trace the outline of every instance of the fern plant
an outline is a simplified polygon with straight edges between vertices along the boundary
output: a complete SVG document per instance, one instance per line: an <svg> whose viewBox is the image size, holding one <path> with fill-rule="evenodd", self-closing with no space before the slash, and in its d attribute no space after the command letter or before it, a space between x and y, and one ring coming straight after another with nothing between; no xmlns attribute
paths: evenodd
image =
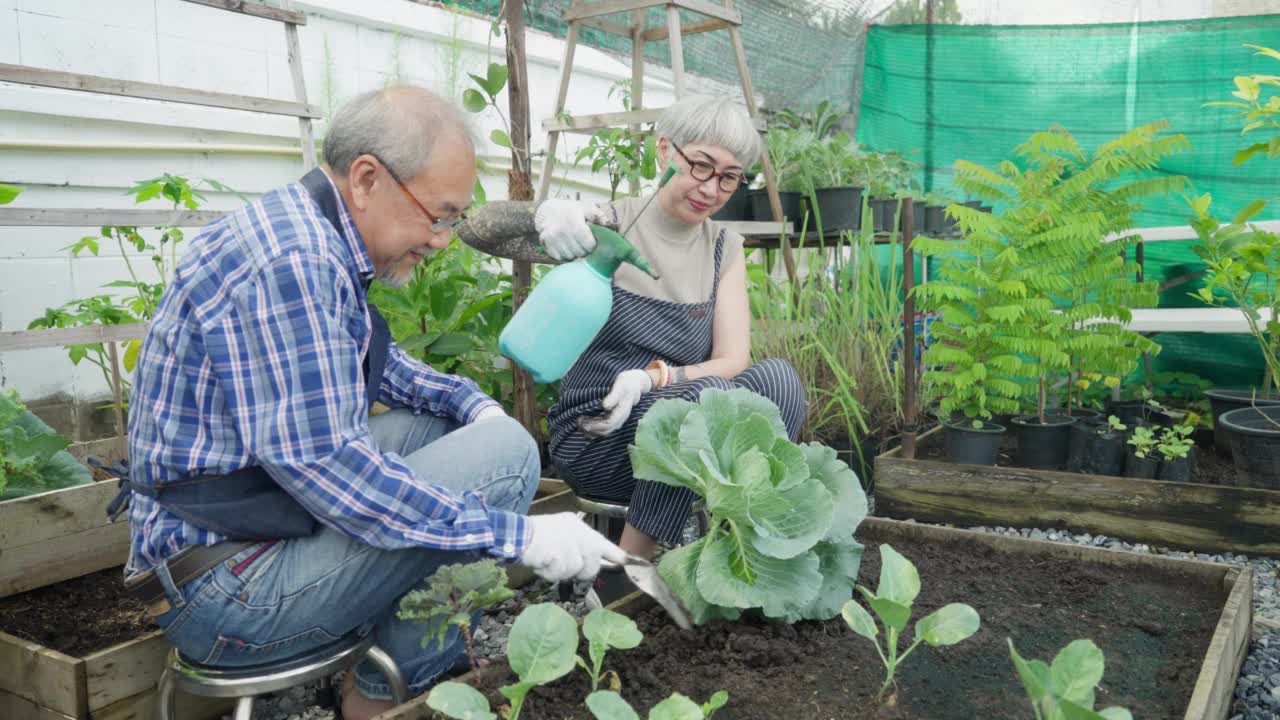
<svg viewBox="0 0 1280 720"><path fill-rule="evenodd" d="M997 215L954 204L947 209L964 233L963 250L946 241L915 241L922 252L936 254L962 252L972 256L944 263L943 287L930 290L931 282L917 290L924 306L943 311L943 326L932 331L945 345L926 361L962 373L958 380L935 374L934 386L955 393L957 383L977 382L972 369L980 364L985 388L999 389L998 412L1030 394L1040 422L1045 423L1050 390L1061 381L1102 374L1122 376L1132 370L1141 354L1158 352L1158 345L1125 328L1135 304L1154 304L1156 284L1134 282L1136 266L1125 259L1137 236L1124 234L1132 228L1143 198L1186 188L1186 178L1149 175L1163 157L1188 147L1182 135L1161 135L1167 124L1155 123L1132 130L1089 153L1070 133L1059 127L1036 133L1016 149L1015 158L990 169L961 159L956 165L956 186L1003 209ZM957 347L987 333L980 320L994 317L996 364L972 362ZM956 283L981 292L978 305L967 299ZM1067 382L1066 406L1072 406L1079 382ZM1002 374L993 386L992 370ZM1106 243L1108 235L1120 238Z"/></svg>

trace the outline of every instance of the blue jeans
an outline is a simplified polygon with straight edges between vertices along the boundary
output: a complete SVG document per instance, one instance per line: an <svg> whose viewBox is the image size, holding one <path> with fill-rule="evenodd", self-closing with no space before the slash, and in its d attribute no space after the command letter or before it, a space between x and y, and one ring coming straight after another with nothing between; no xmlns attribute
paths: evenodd
<svg viewBox="0 0 1280 720"><path fill-rule="evenodd" d="M424 648L421 641L429 627L396 618L399 599L442 565L470 562L485 556L480 551L450 551L424 548L386 550L369 546L324 525L314 536L253 545L178 589L174 587L164 566L156 568L173 608L156 619L168 638L185 657L207 665L233 667L278 662L322 647L354 631L374 630L379 645L395 660L414 694L422 692L453 665L464 648L456 627L449 630L443 650L434 640ZM536 445L524 428L510 418L488 419L460 428L452 421L428 414L414 415L409 410L394 410L370 419L370 434L381 451L401 455L422 482L458 491L473 490L482 493L490 507L526 513L538 486L540 463ZM390 698L385 678L365 662L356 671L357 686L368 698Z"/></svg>

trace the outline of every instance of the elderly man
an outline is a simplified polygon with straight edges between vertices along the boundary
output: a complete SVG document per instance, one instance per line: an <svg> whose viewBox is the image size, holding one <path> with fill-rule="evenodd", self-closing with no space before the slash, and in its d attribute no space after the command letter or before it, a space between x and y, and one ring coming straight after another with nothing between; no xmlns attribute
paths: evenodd
<svg viewBox="0 0 1280 720"><path fill-rule="evenodd" d="M470 202L476 176L474 147L460 114L441 99L418 87L395 87L359 96L335 114L324 143L324 166L216 221L194 238L163 298L139 355L129 417L131 551L126 581L181 653L195 662L218 666L256 665L295 656L358 630L372 630L417 693L452 667L461 649L455 632L444 651L420 647L425 628L396 618L397 600L440 566L489 556L522 563L551 581L594 576L602 559L621 560L621 551L570 514L525 517L541 471L533 439L470 379L436 372L390 343L386 324L365 299L371 280L402 284L430 250L444 248ZM593 244L581 214L566 202L540 237L549 255L562 258L580 255ZM342 702L348 720L362 720L388 707L389 687L377 671L361 665ZM374 400L394 409L370 419Z"/></svg>

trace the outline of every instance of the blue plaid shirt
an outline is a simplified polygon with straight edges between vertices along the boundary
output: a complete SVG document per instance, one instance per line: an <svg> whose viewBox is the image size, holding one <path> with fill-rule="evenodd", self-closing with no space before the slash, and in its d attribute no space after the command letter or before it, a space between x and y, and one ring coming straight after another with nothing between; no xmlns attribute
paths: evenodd
<svg viewBox="0 0 1280 720"><path fill-rule="evenodd" d="M361 362L372 333L365 293L374 268L346 207L340 200L341 229L329 223L303 186L295 183L274 191L207 226L192 239L161 302L139 354L129 409L129 452L132 481L148 486L259 465L323 524L379 548L485 549L500 558L513 559L523 551L528 532L524 516L488 508L476 493L457 494L419 481L398 455L379 452L370 439ZM392 344L379 392L381 403L470 422L485 408L497 406L471 379L436 372ZM226 538L183 521L146 496L134 492L130 514L133 539L126 574L140 574L188 545L218 543Z"/></svg>

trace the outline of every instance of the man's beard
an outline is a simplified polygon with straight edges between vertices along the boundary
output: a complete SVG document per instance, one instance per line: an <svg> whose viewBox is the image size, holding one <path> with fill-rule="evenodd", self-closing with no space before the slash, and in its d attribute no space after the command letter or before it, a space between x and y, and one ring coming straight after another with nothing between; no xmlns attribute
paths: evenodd
<svg viewBox="0 0 1280 720"><path fill-rule="evenodd" d="M393 288L400 288L410 283L414 279L417 263L429 260L435 251L429 251L421 261L415 259L403 272L398 270L408 258L413 257L412 251L403 255L376 275L376 279L384 285Z"/></svg>

